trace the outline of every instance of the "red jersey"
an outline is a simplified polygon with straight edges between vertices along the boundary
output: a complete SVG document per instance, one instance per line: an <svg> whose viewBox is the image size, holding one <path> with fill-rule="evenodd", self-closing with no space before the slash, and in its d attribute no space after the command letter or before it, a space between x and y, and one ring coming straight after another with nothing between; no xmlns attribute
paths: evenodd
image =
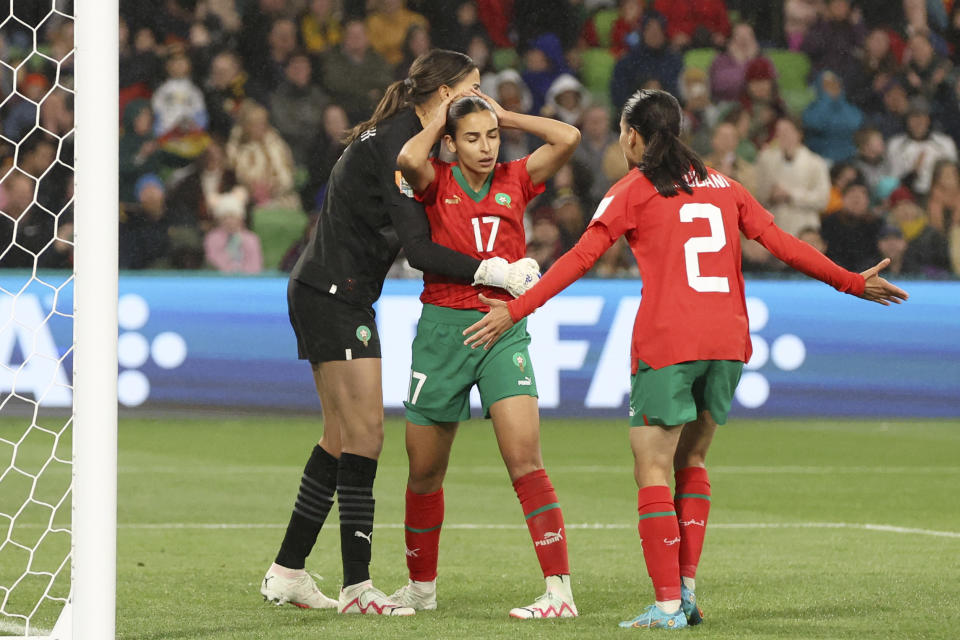
<svg viewBox="0 0 960 640"><path fill-rule="evenodd" d="M527 158L496 165L480 191L474 191L466 181L458 165L431 159L435 172L435 179L424 192L414 196L424 204L430 224L433 242L481 260L499 256L511 263L526 256L526 243L523 222L524 210L531 199L544 191L544 184L533 185L526 168ZM482 293L488 297L506 300L513 299L507 292L499 288L477 287L453 279L430 273L424 273L424 289L420 299L423 303L451 308L486 310L486 306L479 302L478 294Z"/></svg>
<svg viewBox="0 0 960 640"><path fill-rule="evenodd" d="M773 222L773 217L741 185L711 169L703 182L691 173L688 182L693 192L663 198L640 170L632 170L609 190L577 246L558 261L532 289L507 305L514 320L527 315L581 275L621 236L625 236L638 263L643 284L641 302L634 325L631 354L634 373L639 359L655 369L690 360L749 360L752 352L741 267L740 233L759 242L786 263L847 293L862 294L865 282L861 276L842 269L807 244L781 231Z"/></svg>

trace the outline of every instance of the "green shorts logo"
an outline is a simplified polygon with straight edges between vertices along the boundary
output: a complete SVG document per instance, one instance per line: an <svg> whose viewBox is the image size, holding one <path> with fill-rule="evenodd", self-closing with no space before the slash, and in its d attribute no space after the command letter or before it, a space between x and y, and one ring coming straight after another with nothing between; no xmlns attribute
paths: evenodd
<svg viewBox="0 0 960 640"><path fill-rule="evenodd" d="M511 209L511 198L507 193L500 192L495 195L495 201L496 203Z"/></svg>
<svg viewBox="0 0 960 640"><path fill-rule="evenodd" d="M512 357L514 363L523 373L525 370L525 366L526 362L524 356L519 352L515 352Z"/></svg>
<svg viewBox="0 0 960 640"><path fill-rule="evenodd" d="M371 331L366 325L362 325L357 328L356 333L357 339L361 341L366 348L372 335Z"/></svg>

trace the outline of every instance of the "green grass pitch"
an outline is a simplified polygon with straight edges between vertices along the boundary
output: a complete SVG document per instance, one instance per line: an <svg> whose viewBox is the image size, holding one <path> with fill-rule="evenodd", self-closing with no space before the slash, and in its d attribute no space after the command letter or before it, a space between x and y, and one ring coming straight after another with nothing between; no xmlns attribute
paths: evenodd
<svg viewBox="0 0 960 640"><path fill-rule="evenodd" d="M308 611L265 604L258 593L259 582L276 552L297 488L302 465L319 432L319 418L247 418L238 419L122 420L120 429L117 630L123 640L195 639L438 638L601 638L648 632L616 628L653 599L636 530L636 502L625 420L545 420L542 432L544 458L564 510L579 619L555 621L515 621L505 615L511 607L527 604L542 592L542 580L522 515L499 456L489 423L475 420L461 427L446 484L446 520L440 546L439 610L404 619L341 617L330 611ZM698 596L705 613L705 624L676 633L712 638L960 638L960 501L960 422L808 420L788 421L735 420L721 429L711 451L712 513L698 580ZM406 471L401 422L393 419L386 424L386 440L376 484L377 520L372 569L375 584L389 593L405 580L402 522ZM335 595L341 574L335 510L307 564L326 593ZM0 584L7 584L16 558L8 545L0 554ZM22 444L17 467L32 465L28 451L50 446L46 437ZM18 490L9 476L0 482L0 508L6 511ZM15 440L24 427L0 422L0 437ZM11 457L13 448L0 444L0 470ZM38 527L17 526L13 536L37 535ZM11 607L30 589L11 595Z"/></svg>

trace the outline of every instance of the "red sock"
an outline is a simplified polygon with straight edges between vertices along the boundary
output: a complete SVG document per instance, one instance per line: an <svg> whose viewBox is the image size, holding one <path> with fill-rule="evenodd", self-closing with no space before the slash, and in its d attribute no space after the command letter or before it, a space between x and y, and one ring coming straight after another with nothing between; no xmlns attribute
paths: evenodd
<svg viewBox="0 0 960 640"><path fill-rule="evenodd" d="M515 481L513 485L521 504L529 531L534 543L536 553L545 577L552 575L565 575L570 573L562 512L554 489L545 470L539 469L523 476Z"/></svg>
<svg viewBox="0 0 960 640"><path fill-rule="evenodd" d="M405 532L406 558L410 579L418 581L433 581L437 576L438 554L440 533L444 516L444 498L443 489L427 494L415 494L408 487L406 495Z"/></svg>
<svg viewBox="0 0 960 640"><path fill-rule="evenodd" d="M638 508L639 516L638 529L641 539L645 563L655 589L655 597L657 601L677 600L681 598L681 583L678 562L678 553L681 539L677 517L669 487L662 485L641 488L638 492Z"/></svg>
<svg viewBox="0 0 960 640"><path fill-rule="evenodd" d="M681 540L679 552L679 560L680 576L694 578L702 550L710 506L710 486L706 469L701 467L689 467L676 471L675 503L680 529Z"/></svg>

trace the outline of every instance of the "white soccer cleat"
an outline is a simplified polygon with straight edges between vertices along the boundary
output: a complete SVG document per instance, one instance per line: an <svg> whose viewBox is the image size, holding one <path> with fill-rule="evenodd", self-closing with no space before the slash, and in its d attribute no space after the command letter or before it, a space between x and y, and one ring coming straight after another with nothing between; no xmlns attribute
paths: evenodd
<svg viewBox="0 0 960 640"><path fill-rule="evenodd" d="M402 606L411 608L415 610L434 610L437 608L436 593L436 581L425 582L409 580L408 584L403 586L390 596L390 600Z"/></svg>
<svg viewBox="0 0 960 640"><path fill-rule="evenodd" d="M510 611L509 615L514 618L525 619L569 618L578 617L578 611L572 599L566 599L559 594L551 591L547 591L528 606L515 608Z"/></svg>
<svg viewBox="0 0 960 640"><path fill-rule="evenodd" d="M339 596L338 612L342 614L360 614L394 616L410 616L415 614L415 609L394 602L381 591L372 586L372 581L368 580L342 589Z"/></svg>
<svg viewBox="0 0 960 640"><path fill-rule="evenodd" d="M279 606L288 603L304 609L325 609L337 607L337 601L324 595L317 587L312 577L304 571L292 579L278 574L272 567L266 574L261 584L260 592L266 600Z"/></svg>

